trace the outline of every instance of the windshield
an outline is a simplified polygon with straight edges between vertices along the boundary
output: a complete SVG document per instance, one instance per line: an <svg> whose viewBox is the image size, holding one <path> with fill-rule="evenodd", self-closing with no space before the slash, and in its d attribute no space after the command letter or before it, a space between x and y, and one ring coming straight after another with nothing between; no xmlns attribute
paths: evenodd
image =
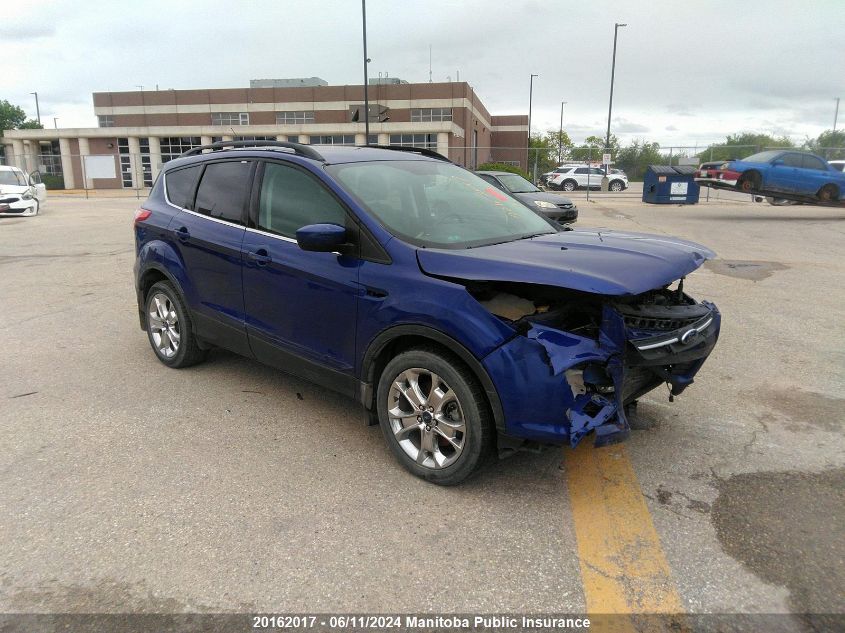
<svg viewBox="0 0 845 633"><path fill-rule="evenodd" d="M530 182L524 178L516 174L499 174L497 177L508 190L514 193L521 193L536 192L540 190Z"/></svg>
<svg viewBox="0 0 845 633"><path fill-rule="evenodd" d="M783 153L783 150L778 150L776 151L765 151L752 155L740 160L750 162L758 162L762 163L771 161L778 156Z"/></svg>
<svg viewBox="0 0 845 633"><path fill-rule="evenodd" d="M449 163L428 161L381 161L362 163L352 163L329 166L327 170L343 184L346 189L392 233L413 244L426 247L465 248L515 240L556 231L550 223L517 201L469 171Z"/></svg>
<svg viewBox="0 0 845 633"><path fill-rule="evenodd" d="M26 186L26 183L21 172L10 170L2 170L0 173L0 185L5 185Z"/></svg>

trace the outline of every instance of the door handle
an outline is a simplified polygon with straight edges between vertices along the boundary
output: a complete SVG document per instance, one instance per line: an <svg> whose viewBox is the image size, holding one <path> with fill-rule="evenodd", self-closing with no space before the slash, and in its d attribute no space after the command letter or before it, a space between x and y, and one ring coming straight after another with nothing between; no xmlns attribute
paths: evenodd
<svg viewBox="0 0 845 633"><path fill-rule="evenodd" d="M267 250L263 248L261 248L256 251L251 251L247 253L248 259L255 262L259 266L265 266L272 261L272 259Z"/></svg>
<svg viewBox="0 0 845 633"><path fill-rule="evenodd" d="M188 230L184 225L175 231L176 236L178 240L184 243L190 238L190 234Z"/></svg>

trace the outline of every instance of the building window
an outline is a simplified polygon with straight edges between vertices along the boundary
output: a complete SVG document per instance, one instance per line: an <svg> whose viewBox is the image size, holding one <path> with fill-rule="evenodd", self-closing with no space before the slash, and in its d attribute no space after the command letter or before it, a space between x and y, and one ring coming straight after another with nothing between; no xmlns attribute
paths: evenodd
<svg viewBox="0 0 845 633"><path fill-rule="evenodd" d="M277 140L275 135L271 136L234 136L233 139L235 141L246 141L255 142L255 146L261 146L263 142L270 141L275 141Z"/></svg>
<svg viewBox="0 0 845 633"><path fill-rule="evenodd" d="M211 114L211 119L212 125L224 125L228 126L235 125L249 125L249 114L242 112L216 112Z"/></svg>
<svg viewBox="0 0 845 633"><path fill-rule="evenodd" d="M98 126L101 128L110 127L114 127L114 120L112 115L98 115Z"/></svg>
<svg viewBox="0 0 845 633"><path fill-rule="evenodd" d="M516 167L520 167L522 162L518 161L508 160L501 160L495 159L492 161L498 164L511 166Z"/></svg>
<svg viewBox="0 0 845 633"><path fill-rule="evenodd" d="M310 144L317 145L355 145L355 139L354 135L324 135L322 136L310 136Z"/></svg>
<svg viewBox="0 0 845 633"><path fill-rule="evenodd" d="M201 145L201 137L164 137L160 139L162 163L175 159L184 152Z"/></svg>
<svg viewBox="0 0 845 633"><path fill-rule="evenodd" d="M315 120L314 111L281 111L276 113L276 124L292 124L313 123Z"/></svg>
<svg viewBox="0 0 845 633"><path fill-rule="evenodd" d="M139 139L140 150L141 154L140 158L143 177L143 187L152 187L153 181L152 177L151 162L149 151L149 139L145 137Z"/></svg>
<svg viewBox="0 0 845 633"><path fill-rule="evenodd" d="M390 134L390 145L407 146L437 150L437 134Z"/></svg>
<svg viewBox="0 0 845 633"><path fill-rule="evenodd" d="M122 185L125 188L132 188L133 184L132 163L129 151L128 138L117 138Z"/></svg>
<svg viewBox="0 0 845 633"><path fill-rule="evenodd" d="M411 109L411 122L429 122L452 121L452 108L417 108L415 109Z"/></svg>

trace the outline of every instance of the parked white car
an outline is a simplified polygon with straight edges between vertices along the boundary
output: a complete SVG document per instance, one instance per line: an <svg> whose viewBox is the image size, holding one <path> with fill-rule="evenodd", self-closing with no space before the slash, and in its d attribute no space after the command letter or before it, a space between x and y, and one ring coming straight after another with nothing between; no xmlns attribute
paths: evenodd
<svg viewBox="0 0 845 633"><path fill-rule="evenodd" d="M579 188L586 188L597 189L601 187L601 182L605 174L603 169L586 165L568 165L555 170L548 181L550 188L568 191L573 191ZM624 172L618 173L610 172L608 187L610 191L622 191L628 187L628 179Z"/></svg>
<svg viewBox="0 0 845 633"><path fill-rule="evenodd" d="M36 216L46 200L46 187L41 180L39 172L34 172L28 175L18 168L13 166L0 166L0 216Z"/></svg>
<svg viewBox="0 0 845 633"><path fill-rule="evenodd" d="M829 164L839 171L845 171L845 160L840 160L836 159L838 160L832 160L828 161Z"/></svg>

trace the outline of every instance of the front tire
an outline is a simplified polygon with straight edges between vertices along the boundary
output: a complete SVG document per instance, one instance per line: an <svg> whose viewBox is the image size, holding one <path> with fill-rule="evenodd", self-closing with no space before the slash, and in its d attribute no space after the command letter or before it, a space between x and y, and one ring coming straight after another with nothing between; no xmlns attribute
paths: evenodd
<svg viewBox="0 0 845 633"><path fill-rule="evenodd" d="M577 188L577 182L573 180L567 180L562 183L561 188L563 190L569 192L575 191Z"/></svg>
<svg viewBox="0 0 845 633"><path fill-rule="evenodd" d="M741 176L737 185L740 190L745 193L752 193L760 190L762 182L760 174L754 171L745 173Z"/></svg>
<svg viewBox="0 0 845 633"><path fill-rule="evenodd" d="M162 363L172 368L181 368L194 365L205 360L206 352L199 347L194 333L192 320L181 296L170 282L162 281L153 285L147 294L145 305L145 319L148 338L155 354Z"/></svg>
<svg viewBox="0 0 845 633"><path fill-rule="evenodd" d="M615 180L610 183L609 190L615 192L619 192L623 190L624 186L623 182L622 182L618 180Z"/></svg>
<svg viewBox="0 0 845 633"><path fill-rule="evenodd" d="M484 393L473 374L454 357L431 348L418 348L401 353L389 362L382 373L377 390L377 407L380 426L390 449L406 469L417 476L440 485L457 485L478 472L492 453L494 444L494 431Z"/></svg>

